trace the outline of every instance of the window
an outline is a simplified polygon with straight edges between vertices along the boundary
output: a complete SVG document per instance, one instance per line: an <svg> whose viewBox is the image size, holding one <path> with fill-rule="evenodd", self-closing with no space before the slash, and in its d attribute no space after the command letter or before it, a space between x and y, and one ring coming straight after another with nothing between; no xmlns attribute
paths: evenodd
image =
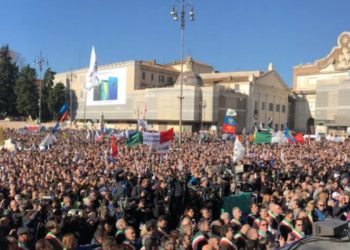
<svg viewBox="0 0 350 250"><path fill-rule="evenodd" d="M167 84L172 84L173 82L173 78L168 76L167 79Z"/></svg>
<svg viewBox="0 0 350 250"><path fill-rule="evenodd" d="M273 103L269 103L269 111L273 111Z"/></svg>
<svg viewBox="0 0 350 250"><path fill-rule="evenodd" d="M239 84L235 84L235 91L238 92L239 92L240 88L240 85Z"/></svg>
<svg viewBox="0 0 350 250"><path fill-rule="evenodd" d="M279 127L279 124L276 123L275 126L275 131L278 131Z"/></svg>
<svg viewBox="0 0 350 250"><path fill-rule="evenodd" d="M146 73L144 72L142 72L142 79L145 79L146 77Z"/></svg>
<svg viewBox="0 0 350 250"><path fill-rule="evenodd" d="M281 130L284 130L284 124L281 124Z"/></svg>
<svg viewBox="0 0 350 250"><path fill-rule="evenodd" d="M154 74L152 72L151 77L151 81L155 80L154 79Z"/></svg>
<svg viewBox="0 0 350 250"><path fill-rule="evenodd" d="M255 103L254 109L257 110L258 108L258 102L256 100Z"/></svg>
<svg viewBox="0 0 350 250"><path fill-rule="evenodd" d="M282 113L285 113L286 112L286 108L285 105L282 105Z"/></svg>
<svg viewBox="0 0 350 250"><path fill-rule="evenodd" d="M265 102L262 102L262 110L265 110Z"/></svg>
<svg viewBox="0 0 350 250"><path fill-rule="evenodd" d="M163 75L159 75L159 82L164 83L164 79L165 79Z"/></svg>
<svg viewBox="0 0 350 250"><path fill-rule="evenodd" d="M262 127L260 128L265 128L265 123L262 123Z"/></svg>
<svg viewBox="0 0 350 250"><path fill-rule="evenodd" d="M276 112L280 112L280 104L277 104L276 107Z"/></svg>

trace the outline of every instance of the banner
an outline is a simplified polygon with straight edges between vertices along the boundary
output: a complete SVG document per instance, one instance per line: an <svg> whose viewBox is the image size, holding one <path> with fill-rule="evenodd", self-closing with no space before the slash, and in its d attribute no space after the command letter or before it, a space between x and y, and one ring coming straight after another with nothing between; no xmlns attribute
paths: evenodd
<svg viewBox="0 0 350 250"><path fill-rule="evenodd" d="M243 214L249 214L250 210L249 205L250 207L251 199L251 193L241 193L243 194L227 196L223 198L223 202L222 204L221 211L227 212L231 214L234 207L239 207Z"/></svg>

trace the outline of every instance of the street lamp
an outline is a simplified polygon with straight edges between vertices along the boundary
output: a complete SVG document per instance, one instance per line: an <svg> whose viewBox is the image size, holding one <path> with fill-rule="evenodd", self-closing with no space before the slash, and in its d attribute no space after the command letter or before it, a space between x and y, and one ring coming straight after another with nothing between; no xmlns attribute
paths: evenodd
<svg viewBox="0 0 350 250"><path fill-rule="evenodd" d="M184 35L185 25L186 7L189 4L186 4L186 0L182 0L181 3L181 17L180 15L181 21L181 65L180 86L180 96L178 97L180 101L179 120L179 143L181 146L182 138L182 115L183 109L182 111L184 97L183 96L183 70L184 50ZM179 19L175 5L174 5L170 13L170 14L175 22ZM190 9L189 14L190 21L194 21L194 12L192 4Z"/></svg>
<svg viewBox="0 0 350 250"><path fill-rule="evenodd" d="M72 67L71 70L69 74L67 75L67 79L69 79L69 88L67 88L69 92L69 106L70 104L69 112L70 126L72 126L72 106L73 108L72 99L72 91L73 93L72 87L72 83L73 79L75 79L77 77L75 73L73 73Z"/></svg>
<svg viewBox="0 0 350 250"><path fill-rule="evenodd" d="M40 51L40 55L34 60L34 63L38 69L40 73L39 76L39 124L41 124L42 110L42 101L41 103L42 95L42 83L43 79L42 72L44 67L49 65L48 62L48 60L42 55L42 51Z"/></svg>

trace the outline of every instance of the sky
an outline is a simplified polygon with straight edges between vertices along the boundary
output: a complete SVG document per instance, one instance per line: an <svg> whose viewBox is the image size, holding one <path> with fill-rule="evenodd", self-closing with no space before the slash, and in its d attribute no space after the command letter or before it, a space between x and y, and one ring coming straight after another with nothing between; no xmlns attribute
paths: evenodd
<svg viewBox="0 0 350 250"><path fill-rule="evenodd" d="M58 73L88 66L92 46L95 46L98 63L99 65L131 60L155 60L161 64L180 60L181 53L180 32L180 21L174 22L169 14L174 4L180 10L180 1L171 0L3 0L0 3L1 12L0 19L0 46L7 44L23 57L25 63L34 66L35 59L39 56L41 51L52 69ZM196 19L192 23L186 15L184 55L213 66L216 71L267 70L268 64L272 63L287 85L291 86L293 66L313 62L327 55L337 42L337 38L341 32L350 30L350 0L186 0L187 14L192 3Z"/></svg>

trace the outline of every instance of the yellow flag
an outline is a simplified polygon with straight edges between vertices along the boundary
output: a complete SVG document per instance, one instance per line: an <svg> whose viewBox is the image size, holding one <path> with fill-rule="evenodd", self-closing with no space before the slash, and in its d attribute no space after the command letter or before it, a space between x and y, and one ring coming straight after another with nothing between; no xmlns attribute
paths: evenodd
<svg viewBox="0 0 350 250"><path fill-rule="evenodd" d="M0 127L0 146L3 146L4 144L4 138L3 127Z"/></svg>

